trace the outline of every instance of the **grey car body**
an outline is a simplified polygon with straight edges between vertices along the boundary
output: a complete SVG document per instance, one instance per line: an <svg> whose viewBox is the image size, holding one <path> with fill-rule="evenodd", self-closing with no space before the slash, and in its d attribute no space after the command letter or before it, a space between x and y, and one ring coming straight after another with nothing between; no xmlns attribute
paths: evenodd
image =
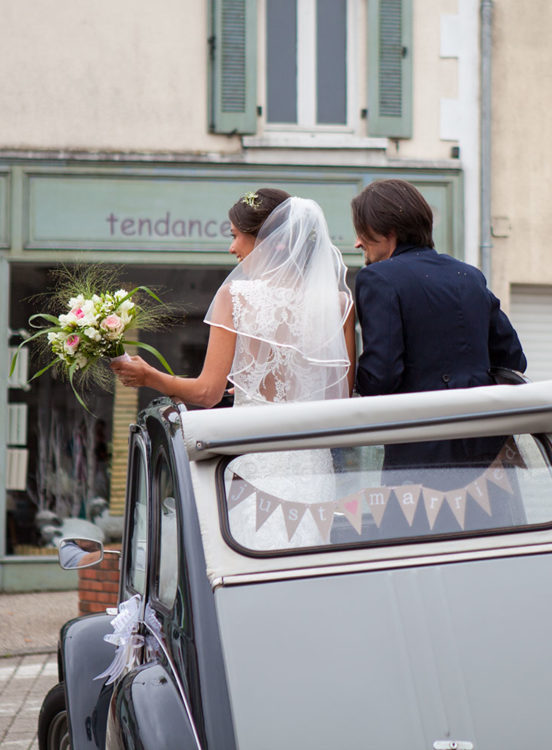
<svg viewBox="0 0 552 750"><path fill-rule="evenodd" d="M472 748L515 748L545 745L552 728L548 707L552 693L549 585L552 572L552 512L551 473L552 381L306 404L190 412L166 399L155 400L131 427L125 537L121 564L120 603L138 595L140 606L133 657L112 685L93 679L113 662L114 646L104 641L114 615L82 617L65 625L60 637L59 668L71 748L165 748L227 750L288 750ZM325 544L303 548L257 549L244 547L233 532L228 509L238 456L304 450L330 451L347 499L336 504L332 533ZM382 491L381 448L392 443L505 435L516 450L516 459L493 477L487 468L464 467L453 494L419 485L416 513L391 511L399 496L384 490L386 509L370 507L370 498ZM510 522L492 522L491 503L519 505ZM401 520L393 534L382 534L384 512ZM473 502L480 476L486 476L487 501ZM439 497L440 526L432 512L433 496ZM280 500L276 512L283 514L286 501Z"/></svg>

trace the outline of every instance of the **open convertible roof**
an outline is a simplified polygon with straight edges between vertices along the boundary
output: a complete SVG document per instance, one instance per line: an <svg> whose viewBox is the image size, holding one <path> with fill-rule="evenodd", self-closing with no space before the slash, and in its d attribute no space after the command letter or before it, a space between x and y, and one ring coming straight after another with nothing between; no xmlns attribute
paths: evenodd
<svg viewBox="0 0 552 750"><path fill-rule="evenodd" d="M286 449L334 447L344 445L363 445L521 433L546 433L552 431L552 380L516 385L502 385L302 403L182 412L181 419L186 446L190 460L197 461L219 455L228 455Z"/></svg>

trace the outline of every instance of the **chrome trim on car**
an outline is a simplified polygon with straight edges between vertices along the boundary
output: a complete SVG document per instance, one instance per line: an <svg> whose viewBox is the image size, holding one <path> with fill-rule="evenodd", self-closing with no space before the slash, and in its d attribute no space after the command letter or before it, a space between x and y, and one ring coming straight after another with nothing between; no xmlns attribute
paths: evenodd
<svg viewBox="0 0 552 750"><path fill-rule="evenodd" d="M436 565L512 557L516 557L539 554L552 553L552 542L546 542L517 547L471 550L469 551L421 555L398 559L384 559L352 563L340 563L309 568L267 571L255 573L247 573L218 577L211 582L213 591L219 587L310 578L383 570L402 569L412 567Z"/></svg>
<svg viewBox="0 0 552 750"><path fill-rule="evenodd" d="M197 750L203 750L195 724L189 702L183 686L179 677L177 669L173 659L168 651L164 642L158 633L157 633L142 620L142 623L156 640L162 651L171 669L183 703L193 734L195 742L197 746Z"/></svg>

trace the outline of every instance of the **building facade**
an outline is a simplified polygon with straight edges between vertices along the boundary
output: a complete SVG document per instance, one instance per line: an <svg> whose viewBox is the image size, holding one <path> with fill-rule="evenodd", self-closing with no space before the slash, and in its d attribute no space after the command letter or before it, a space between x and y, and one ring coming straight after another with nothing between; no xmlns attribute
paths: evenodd
<svg viewBox="0 0 552 750"><path fill-rule="evenodd" d="M498 296L507 301L511 317L518 330L528 358L528 375L533 379L552 378L552 266L548 247L552 198L552 162L550 145L552 141L552 53L547 41L552 24L552 6L541 0L522 6L511 0L494 1L492 13L492 192L491 241L492 285Z"/></svg>
<svg viewBox="0 0 552 750"><path fill-rule="evenodd" d="M143 341L153 341L180 374L197 374L208 335L201 319L217 287L232 265L227 210L245 191L272 184L321 203L330 231L350 270L350 281L361 264L350 217L350 199L374 178L397 176L413 181L433 206L437 249L480 264L483 210L481 200L481 1L473 0L164 0L154 6L141 0L99 0L92 6L61 0L53 6L31 0L0 0L3 23L0 27L0 272L4 362L29 332L28 319L49 301L60 268L81 264L113 264L125 282L154 286L182 310L176 326ZM114 514L122 511L127 424L153 393L91 391L93 417L83 411L66 384L47 373L29 383L29 377L41 367L40 353L31 348L12 375L0 374L0 410L5 433L0 443L0 591L74 585L66 573L58 577L55 556L38 554L54 531L37 529L37 511L49 511L63 518L84 520L92 497L107 496ZM513 233L502 237L493 224L492 277L507 308L510 293ZM513 225L517 203L502 185L506 164L493 152L493 207ZM509 89L499 98L492 89L492 107L508 109ZM503 23L514 23L513 14L514 0L507 0ZM499 47L509 33L499 25L493 39ZM534 283L529 272L520 285Z"/></svg>

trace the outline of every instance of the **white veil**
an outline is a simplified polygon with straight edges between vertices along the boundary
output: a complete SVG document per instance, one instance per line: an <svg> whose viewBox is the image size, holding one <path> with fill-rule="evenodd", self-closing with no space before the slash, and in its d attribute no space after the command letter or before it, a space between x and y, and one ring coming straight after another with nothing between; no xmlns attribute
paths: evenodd
<svg viewBox="0 0 552 750"><path fill-rule="evenodd" d="M346 269L338 249L332 244L323 212L316 202L292 196L272 211L259 232L254 249L230 274L218 291L205 317L208 324L226 328L238 334L234 359L229 377L235 388L236 403L253 403L279 401L302 401L348 396L347 372L350 365L343 330L343 326L352 306L352 296L345 280Z"/></svg>

